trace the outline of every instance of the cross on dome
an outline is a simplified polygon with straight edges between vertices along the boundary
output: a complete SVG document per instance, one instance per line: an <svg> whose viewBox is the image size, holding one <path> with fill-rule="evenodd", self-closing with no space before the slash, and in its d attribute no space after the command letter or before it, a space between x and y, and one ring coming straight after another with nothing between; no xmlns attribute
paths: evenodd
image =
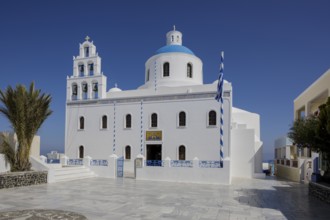
<svg viewBox="0 0 330 220"><path fill-rule="evenodd" d="M174 24L173 26L173 30L176 31L176 28Z"/></svg>
<svg viewBox="0 0 330 220"><path fill-rule="evenodd" d="M85 40L88 41L90 40L90 37L88 36L86 36Z"/></svg>

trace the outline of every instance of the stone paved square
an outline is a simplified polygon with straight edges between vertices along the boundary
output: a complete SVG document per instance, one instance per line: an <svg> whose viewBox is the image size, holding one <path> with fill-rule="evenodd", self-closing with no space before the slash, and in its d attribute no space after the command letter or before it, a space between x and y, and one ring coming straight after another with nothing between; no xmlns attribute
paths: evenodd
<svg viewBox="0 0 330 220"><path fill-rule="evenodd" d="M209 220L216 219L222 220L259 219L275 220L286 219L330 219L330 206L308 195L308 185L284 181L277 181L273 179L234 179L231 186L220 185L196 184L149 181L144 181L126 178L113 179L101 178L91 178L72 181L0 190L0 212L33 209L43 209L68 211L80 214L92 220L101 219L122 219L126 220L151 219Z"/></svg>

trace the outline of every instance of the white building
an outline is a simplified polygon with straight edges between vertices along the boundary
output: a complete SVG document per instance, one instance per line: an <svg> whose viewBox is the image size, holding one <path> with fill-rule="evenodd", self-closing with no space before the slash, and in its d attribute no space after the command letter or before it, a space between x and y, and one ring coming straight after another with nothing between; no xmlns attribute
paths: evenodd
<svg viewBox="0 0 330 220"><path fill-rule="evenodd" d="M145 63L144 84L137 89L124 91L116 87L107 90L107 79L101 70L101 59L97 53L95 45L87 38L80 46L79 55L73 59L73 74L67 78L67 92L65 138L65 155L69 158L74 159L83 158L96 161L103 161L109 158L124 158L124 175L134 174L137 179L149 179L171 181L219 183L229 184L233 176L251 178L262 171L262 143L260 139L260 124L259 115L232 107L232 88L231 83L224 81L224 112L223 116L224 122L223 149L224 157L223 168L220 167L220 133L220 104L214 99L217 89L217 80L212 84L203 84L203 63L191 50L182 45L182 34L174 29L166 34L167 44L159 49ZM95 171L99 176L109 176L98 167ZM134 168L135 158L142 158L143 163ZM107 162L103 165L108 166Z"/></svg>
<svg viewBox="0 0 330 220"><path fill-rule="evenodd" d="M284 136L275 140L275 158L274 162L276 171L275 170L276 175L288 179L299 182L302 181L307 183L312 180L312 173L324 173L326 164L322 157L318 153L314 152L307 148L301 149L300 150L294 145L290 139ZM294 120L295 120L313 115L317 115L319 111L319 106L326 103L328 97L330 97L330 68L300 94L294 99Z"/></svg>

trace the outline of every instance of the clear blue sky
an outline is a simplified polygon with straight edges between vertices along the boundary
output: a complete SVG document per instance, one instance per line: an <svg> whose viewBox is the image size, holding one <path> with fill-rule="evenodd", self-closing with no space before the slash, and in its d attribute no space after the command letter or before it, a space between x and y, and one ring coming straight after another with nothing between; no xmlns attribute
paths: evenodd
<svg viewBox="0 0 330 220"><path fill-rule="evenodd" d="M165 34L175 25L183 34L183 44L192 50L204 62L204 83L210 83L217 79L218 74L220 50L225 50L225 79L233 83L234 106L260 114L261 118L261 135L264 142L264 159L273 159L273 143L275 138L287 133L293 118L293 100L308 86L326 71L330 66L330 0L267 0L189 1L183 0L151 1L109 1L91 0L21 1L1 1L0 14L0 88L3 89L10 85L14 86L19 83L28 84L32 81L44 92L52 94L53 99L51 107L54 112L40 129L42 152L44 153L52 149L63 151L64 141L66 76L72 74L72 56L78 55L79 43L83 42L86 35L90 36L97 48L102 60L102 70L108 77L108 89L117 83L121 89L134 89L144 83L144 63L159 48L165 45ZM0 115L0 130L11 130L10 125L4 117Z"/></svg>

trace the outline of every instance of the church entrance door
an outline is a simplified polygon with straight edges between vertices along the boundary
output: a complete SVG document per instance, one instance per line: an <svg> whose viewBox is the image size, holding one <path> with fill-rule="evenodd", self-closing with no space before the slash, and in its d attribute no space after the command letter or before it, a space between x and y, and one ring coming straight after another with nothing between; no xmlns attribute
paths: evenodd
<svg viewBox="0 0 330 220"><path fill-rule="evenodd" d="M162 145L158 144L148 144L147 147L147 153L146 157L147 161L147 166L162 166Z"/></svg>

